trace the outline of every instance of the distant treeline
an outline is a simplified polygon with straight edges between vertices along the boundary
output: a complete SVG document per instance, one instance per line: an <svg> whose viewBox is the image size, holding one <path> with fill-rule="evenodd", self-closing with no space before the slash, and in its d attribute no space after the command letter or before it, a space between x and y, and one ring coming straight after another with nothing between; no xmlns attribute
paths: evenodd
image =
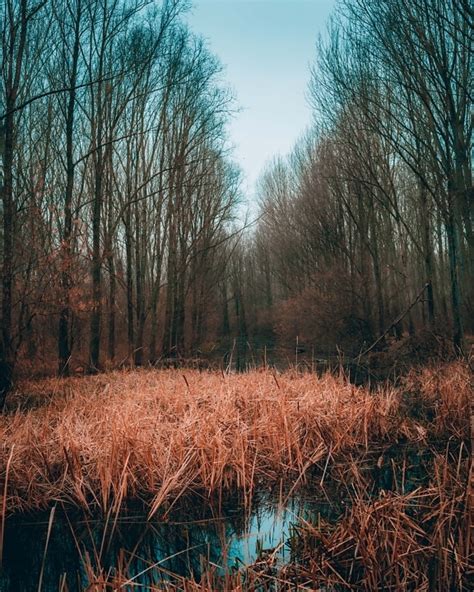
<svg viewBox="0 0 474 592"><path fill-rule="evenodd" d="M65 375L77 364L93 370L124 361L138 365L164 358L200 356L220 348L228 353L249 343L301 342L322 350L360 351L399 318L392 331L399 336L422 327L450 332L456 346L463 347L464 333L474 329L474 257L472 168L473 10L469 0L346 0L339 3L325 39L319 42L309 87L316 122L287 158L276 159L263 175L258 188L260 215L258 224L245 233L234 222L239 198L239 172L230 159L225 127L233 107L231 95L222 82L221 66L183 21L187 0L5 0L0 7L2 203L1 218L2 298L0 363L8 374L18 360L38 368L45 360Z"/></svg>
<svg viewBox="0 0 474 592"><path fill-rule="evenodd" d="M319 41L309 92L315 115L315 129L304 136L287 159L277 159L261 179L260 193L263 216L255 237L253 254L245 259L251 276L257 278L258 291L248 299L249 305L258 301L258 311L273 310L271 323L281 337L333 348L337 346L356 353L366 347L398 319L392 331L397 336L423 328L451 335L456 346L462 348L465 334L474 330L474 258L472 160L473 104L473 52L474 11L469 0L347 0L340 2L328 30L327 40Z"/></svg>
<svg viewBox="0 0 474 592"><path fill-rule="evenodd" d="M126 356L137 364L184 347L185 322L189 324L189 341L199 341L208 305L226 263L226 254L218 247L225 242L238 196L239 172L229 159L225 128L234 99L221 81L221 66L202 40L188 29L182 16L189 3L185 0L7 0L1 4L1 104L3 177L2 190L2 274L1 359L11 369L17 360L58 360L59 373L67 374L79 354L92 371Z"/></svg>

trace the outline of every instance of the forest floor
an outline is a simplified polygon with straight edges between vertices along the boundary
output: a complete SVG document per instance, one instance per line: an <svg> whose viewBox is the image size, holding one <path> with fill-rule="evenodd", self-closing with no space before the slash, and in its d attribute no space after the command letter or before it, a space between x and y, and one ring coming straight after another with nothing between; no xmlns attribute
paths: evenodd
<svg viewBox="0 0 474 592"><path fill-rule="evenodd" d="M43 511L59 506L68 514L78 509L90 516L119 516L130 504L138 502L147 520L163 520L192 498L215 504L234 495L248 509L258 494L271 489L287 500L302 488L325 491L350 501L334 523L301 521L291 543L299 556L276 572L264 558L265 570L247 567L244 573L212 574L198 580L169 579L159 587L198 589L247 589L260 585L274 585L330 586L323 589L378 590L384 581L389 589L445 589L454 582L456 590L468 589L469 523L468 485L470 436L469 419L473 375L464 363L458 361L413 370L395 384L384 383L372 389L352 385L345 377L296 372L254 371L242 375L190 370L148 370L120 371L94 376L23 381L9 397L7 412L0 417L0 559L7 516ZM429 452L429 469L415 488L405 485L406 462L384 457L386 450L397 446ZM102 572L94 590L109 590L110 578ZM390 486L379 481L383 464L389 464ZM371 458L369 474L360 469Z"/></svg>

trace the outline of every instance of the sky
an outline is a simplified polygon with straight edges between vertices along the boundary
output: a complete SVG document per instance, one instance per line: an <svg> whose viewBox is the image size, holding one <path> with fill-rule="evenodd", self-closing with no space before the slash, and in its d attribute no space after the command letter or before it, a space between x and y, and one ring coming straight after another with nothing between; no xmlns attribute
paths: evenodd
<svg viewBox="0 0 474 592"><path fill-rule="evenodd" d="M312 115L307 99L307 90L310 74L309 68L315 58L317 35L325 32L327 20L335 5L335 0L194 0L193 7L187 17L192 29L206 38L212 52L218 56L225 68L224 79L234 91L240 111L234 116L229 129L231 143L235 146L235 159L244 172L243 190L251 205L255 194L255 185L266 164L275 156L287 154L311 122Z"/></svg>

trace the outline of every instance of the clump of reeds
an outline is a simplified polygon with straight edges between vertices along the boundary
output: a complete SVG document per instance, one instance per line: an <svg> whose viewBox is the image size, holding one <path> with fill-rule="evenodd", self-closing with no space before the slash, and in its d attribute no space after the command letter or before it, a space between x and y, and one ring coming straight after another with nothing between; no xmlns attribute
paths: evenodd
<svg viewBox="0 0 474 592"><path fill-rule="evenodd" d="M470 400L474 392L474 375L467 364L459 362L441 365L435 369L431 368L419 368L411 370L402 382L401 388L405 394L405 400L409 412L416 406L422 417L430 422L430 433L433 438L443 437L449 433L453 438L465 439L469 438L469 422L467 418L470 412Z"/></svg>
<svg viewBox="0 0 474 592"><path fill-rule="evenodd" d="M6 512L46 508L54 502L107 512L118 511L125 500L142 499L148 506L149 515L173 506L182 494L195 492L209 496L240 490L248 500L258 487L284 482L288 487L303 482L310 469L318 466L323 473L333 462L369 449L374 444L427 441L432 435L437 438L462 438L467 435L468 375L462 365L457 363L438 370L430 370L410 378L410 397L431 409L430 414L411 416L406 397L407 385L397 388L387 385L374 392L352 385L341 377L291 373L277 375L271 371L234 375L172 370L164 371L144 370L65 379L48 379L20 384L10 401L9 412L0 417L0 490ZM8 460L8 489L4 488Z"/></svg>
<svg viewBox="0 0 474 592"><path fill-rule="evenodd" d="M311 522L305 521L297 529L292 542L295 561L284 569L286 576L324 589L377 591L384 590L410 591L419 590L442 592L448 590L469 591L472 574L469 570L470 546L470 511L467 495L466 479L468 472L468 461L460 453L457 460L450 455L435 454L429 487L421 487L407 493L382 491L375 497L368 496L369 487L361 485L363 479L357 480L348 491L352 491L352 501L343 517L334 524L319 518Z"/></svg>
<svg viewBox="0 0 474 592"><path fill-rule="evenodd" d="M351 480L342 478L340 484L346 503L346 510L330 518L322 519L320 515L296 521L291 539L284 544L290 547L291 557L289 563L281 563L276 558L278 548L261 553L252 565L243 565L237 570L218 565L202 557L200 574L197 578L179 575L165 568L163 559L155 562L151 558L143 561L143 569L131 568L135 555L123 552L118 556L115 568L106 570L100 567L100 558L94 561L86 554L83 559L89 590L102 591L138 588L151 591L168 591L209 592L220 589L229 592L252 591L329 590L336 592L347 590L377 592L381 590L443 592L450 590L464 592L471 590L472 574L469 570L470 546L470 527L466 483L469 455L462 444L457 451L448 449L443 455L433 451L428 485L405 492L405 485L408 481L404 466L398 467L397 484L393 491L380 490L375 496L362 473ZM180 552L193 552L193 547Z"/></svg>

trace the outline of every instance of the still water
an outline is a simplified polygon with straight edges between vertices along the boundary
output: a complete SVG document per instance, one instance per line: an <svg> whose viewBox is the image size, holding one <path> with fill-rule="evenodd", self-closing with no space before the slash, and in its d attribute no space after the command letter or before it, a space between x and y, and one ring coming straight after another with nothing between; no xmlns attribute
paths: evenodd
<svg viewBox="0 0 474 592"><path fill-rule="evenodd" d="M290 550L288 542L293 526L301 518L308 518L315 510L312 504L291 500L284 507L268 500L259 503L258 507L248 512L242 506L232 512L223 510L220 516L209 516L209 510L204 509L200 512L193 508L188 519L147 522L145 517L138 515L121 516L115 523L112 517L109 523L75 518L74 523L58 513L54 516L48 541L49 517L38 520L14 519L7 523L0 586L2 592L26 592L40 589L46 592L85 590L90 583L87 566L89 562L96 575L101 567L104 573L123 569L134 583L144 587L159 583L160 579L170 577L169 573L199 579L202 573L211 567L221 573L253 564L261 558L273 554L277 563L288 561ZM324 513L332 511L327 503L321 502L318 510Z"/></svg>
<svg viewBox="0 0 474 592"><path fill-rule="evenodd" d="M65 515L58 506L53 515L15 516L7 520L4 536L3 563L0 573L0 592L59 591L82 592L102 575L110 582L114 574L122 572L131 582L124 586L113 585L107 590L145 590L175 576L192 577L198 581L203 573L211 569L220 574L239 569L271 556L276 566L291 560L292 538L295 527L303 520L317 520L319 516L333 522L343 513L348 501L340 488L322 490L316 486L303 493L282 502L283 495L267 495L255 498L250 509L232 499L222 502L217 512L215 504L204 503L195 498L181 503L179 511L152 521L136 510L123 510L117 518L110 516L108 520L94 519L76 513ZM387 452L382 471L371 461L366 469L374 495L380 489L398 488L396 474L403 467L403 487L405 491L421 485L429 474L426 455L419 451L404 450L403 454Z"/></svg>

